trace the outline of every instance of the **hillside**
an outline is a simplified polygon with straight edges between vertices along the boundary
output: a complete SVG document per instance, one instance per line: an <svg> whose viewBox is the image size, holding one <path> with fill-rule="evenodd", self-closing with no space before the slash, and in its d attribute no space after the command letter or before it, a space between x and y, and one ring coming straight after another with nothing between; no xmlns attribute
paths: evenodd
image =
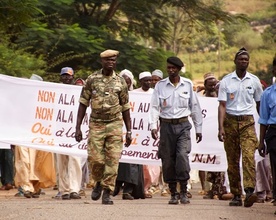
<svg viewBox="0 0 276 220"><path fill-rule="evenodd" d="M203 84L203 75L208 72L213 72L218 79L225 74L233 71L235 67L233 61L233 56L238 49L243 46L242 41L238 44L234 47L221 46L220 58L219 60L218 52L198 53L190 54L186 53L182 55L183 59L187 65L186 66L186 70L191 73L195 84ZM260 44L261 39L261 35L266 27L270 26L272 23L276 23L276 13L275 8L271 7L275 4L275 0L249 0L245 1L235 0L224 0L224 10L232 13L233 14L244 14L248 16L253 33L255 38L251 37L250 33L245 35L244 39L251 42L255 39L259 40L259 45L263 44L264 46L265 42ZM253 73L260 72L269 73L268 65L270 65L275 54L274 48L269 49L265 49L261 46L250 51L251 58L248 70ZM240 31L236 30L237 35L243 32L242 28Z"/></svg>
<svg viewBox="0 0 276 220"><path fill-rule="evenodd" d="M275 0L249 0L245 1L237 0L225 0L225 9L230 12L237 13L241 13L245 14L249 16L254 14L257 12L263 11L267 9L271 4L275 3Z"/></svg>

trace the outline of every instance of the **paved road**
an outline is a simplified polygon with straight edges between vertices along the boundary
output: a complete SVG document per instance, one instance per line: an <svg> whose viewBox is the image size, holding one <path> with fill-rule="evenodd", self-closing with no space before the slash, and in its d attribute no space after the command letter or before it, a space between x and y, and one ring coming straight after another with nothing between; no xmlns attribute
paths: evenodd
<svg viewBox="0 0 276 220"><path fill-rule="evenodd" d="M228 201L210 200L204 200L198 195L199 185L195 185L192 191L193 197L190 205L168 205L169 197L161 197L159 193L155 194L152 199L138 200L128 201L122 200L120 195L114 197L114 205L102 205L100 201L92 201L90 198L91 189L86 189L87 197L80 200L67 200L69 201L51 199L57 192L51 189L45 189L46 194L37 199L31 199L14 197L16 189L8 191L0 191L0 219L3 220L7 219L26 220L32 219L39 220L96 220L100 219L121 220L161 220L163 219L178 220L182 219L195 220L265 220L276 219L274 215L276 208L273 204L268 202L261 204L254 204L251 208L237 207L228 207Z"/></svg>

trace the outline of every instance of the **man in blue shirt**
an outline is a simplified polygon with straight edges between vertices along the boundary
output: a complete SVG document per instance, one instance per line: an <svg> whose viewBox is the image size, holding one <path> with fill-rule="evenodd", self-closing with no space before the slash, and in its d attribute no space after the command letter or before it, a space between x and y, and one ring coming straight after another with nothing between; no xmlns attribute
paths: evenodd
<svg viewBox="0 0 276 220"><path fill-rule="evenodd" d="M260 142L258 149L260 155L264 157L266 153L269 153L271 167L272 177L273 187L272 185L273 198L274 200L272 205L276 206L276 84L274 84L267 88L263 93L261 98L260 109L260 116L259 120L260 128L260 134L259 138ZM275 77L276 75L276 56L273 61L273 67L272 72Z"/></svg>

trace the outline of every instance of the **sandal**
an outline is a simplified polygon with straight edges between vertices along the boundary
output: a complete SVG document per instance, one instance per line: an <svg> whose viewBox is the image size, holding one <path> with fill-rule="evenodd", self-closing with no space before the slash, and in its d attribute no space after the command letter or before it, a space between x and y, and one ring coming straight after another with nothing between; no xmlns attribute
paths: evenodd
<svg viewBox="0 0 276 220"><path fill-rule="evenodd" d="M199 193L197 194L202 195L206 195L207 194L206 191L202 190L197 192Z"/></svg>
<svg viewBox="0 0 276 220"><path fill-rule="evenodd" d="M192 198L192 195L188 190L187 193L186 193L188 198Z"/></svg>
<svg viewBox="0 0 276 220"><path fill-rule="evenodd" d="M150 193L146 192L145 194L145 198L152 198L152 195Z"/></svg>

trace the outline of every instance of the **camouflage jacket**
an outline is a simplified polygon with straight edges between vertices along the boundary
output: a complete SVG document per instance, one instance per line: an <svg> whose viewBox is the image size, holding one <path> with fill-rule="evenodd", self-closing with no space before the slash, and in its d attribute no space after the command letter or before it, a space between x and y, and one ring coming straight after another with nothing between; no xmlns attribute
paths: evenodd
<svg viewBox="0 0 276 220"><path fill-rule="evenodd" d="M108 116L117 115L122 112L130 109L128 90L125 80L114 72L112 76L103 76L102 69L92 74L87 78L86 83L82 90L79 102L87 106L88 107L90 103L90 105L93 113L92 116L97 114L100 118L103 115Z"/></svg>

